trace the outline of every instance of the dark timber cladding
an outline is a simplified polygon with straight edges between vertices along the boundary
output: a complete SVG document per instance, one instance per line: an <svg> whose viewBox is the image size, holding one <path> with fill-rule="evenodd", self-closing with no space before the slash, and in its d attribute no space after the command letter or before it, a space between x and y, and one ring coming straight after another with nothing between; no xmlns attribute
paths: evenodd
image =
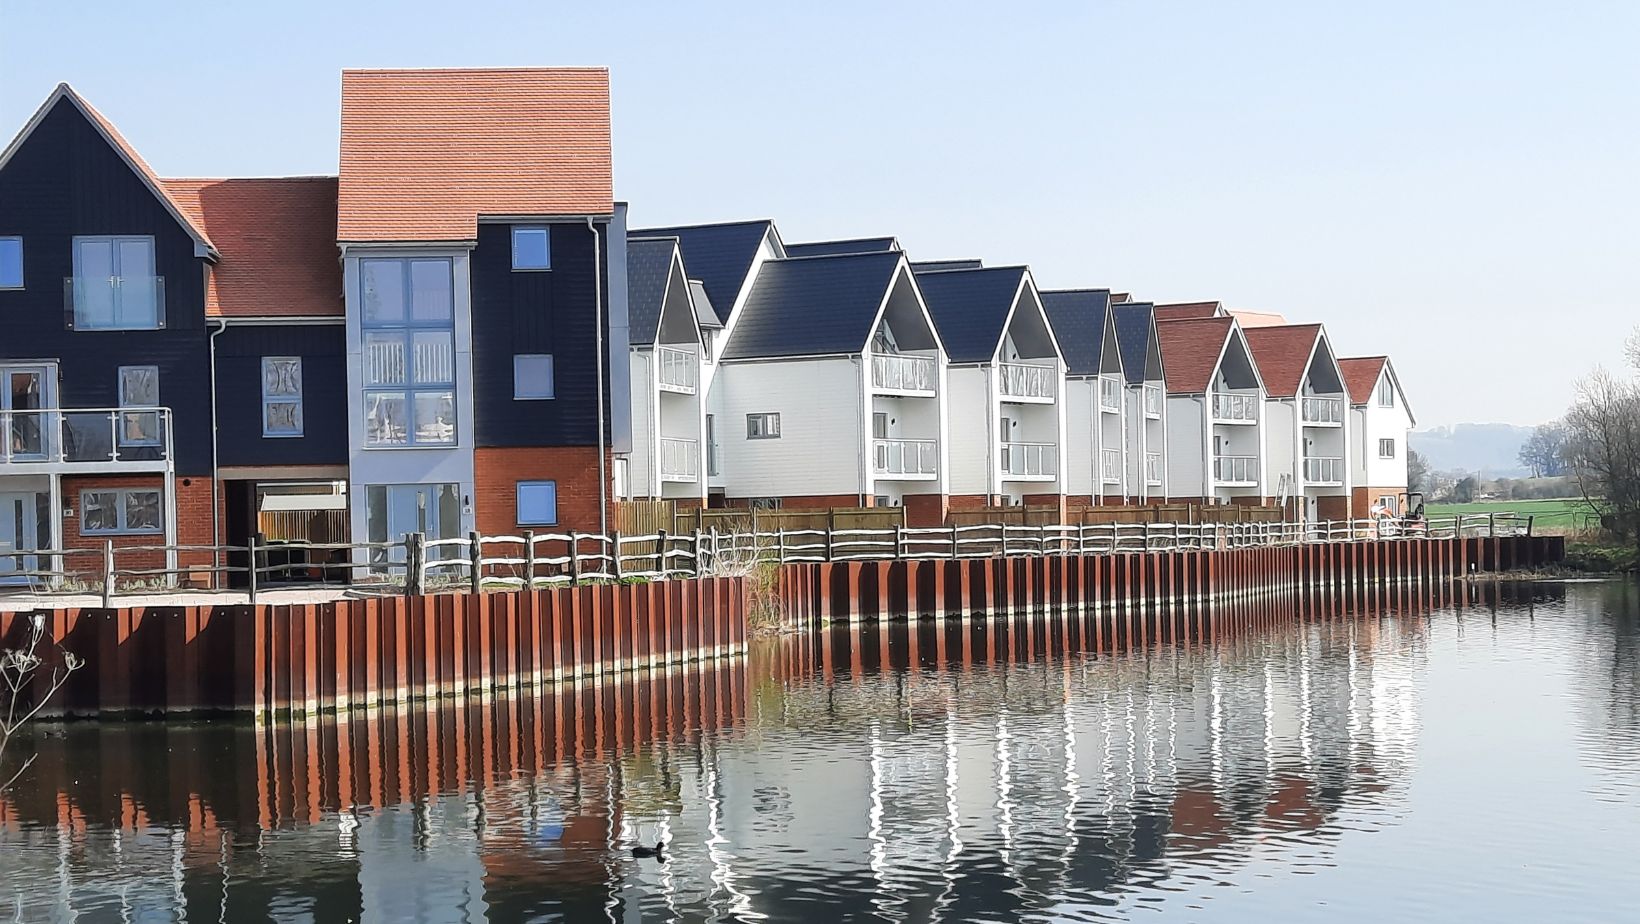
<svg viewBox="0 0 1640 924"><path fill-rule="evenodd" d="M346 464L348 460L347 402L340 397L346 393L345 332L344 325L249 325L232 322L216 339L216 350L220 464L224 466ZM262 430L262 358L296 356L302 359L303 405L303 435L299 437L264 437Z"/></svg>
<svg viewBox="0 0 1640 924"><path fill-rule="evenodd" d="M597 318L593 236L583 222L550 224L551 269L546 271L512 271L511 224L480 223L477 242L471 258L472 340L476 444L483 447L597 445ZM551 400L515 401L513 356L521 354L547 354L553 357L555 398ZM607 263L607 223L597 223L602 262ZM607 273L602 285L607 332Z"/></svg>
<svg viewBox="0 0 1640 924"><path fill-rule="evenodd" d="M0 172L0 235L23 238L25 289L0 292L0 318L4 318L0 357L57 360L60 369L59 404L64 407L113 407L118 405L118 368L123 365L158 366L161 404L172 408L177 475L210 474L210 395L204 308L205 259L195 256L195 240L71 101L61 98ZM65 280L73 276L73 238L79 235L134 235L154 238L155 273L164 280L164 328L158 330L70 331L65 320Z"/></svg>

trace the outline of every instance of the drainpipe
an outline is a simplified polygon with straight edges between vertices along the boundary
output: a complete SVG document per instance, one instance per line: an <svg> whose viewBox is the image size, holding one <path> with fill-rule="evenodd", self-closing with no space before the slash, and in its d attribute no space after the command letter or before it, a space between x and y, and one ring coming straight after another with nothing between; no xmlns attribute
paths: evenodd
<svg viewBox="0 0 1640 924"><path fill-rule="evenodd" d="M212 542L213 547L220 547L222 543L220 529L220 506L221 488L219 479L218 446L218 420L216 342L217 337L225 331L228 325L228 318L216 318L216 328L208 335L211 420L211 442L212 490L211 494ZM213 569L221 566L219 548L213 548L212 559ZM211 587L219 589L220 573L213 570L211 578Z"/></svg>
<svg viewBox="0 0 1640 924"><path fill-rule="evenodd" d="M606 394L605 373L604 317L602 275L601 244L596 226L591 216L586 216L587 229L593 234L595 303L598 461L599 479L599 534L605 536L609 535L608 522L608 472L605 398Z"/></svg>

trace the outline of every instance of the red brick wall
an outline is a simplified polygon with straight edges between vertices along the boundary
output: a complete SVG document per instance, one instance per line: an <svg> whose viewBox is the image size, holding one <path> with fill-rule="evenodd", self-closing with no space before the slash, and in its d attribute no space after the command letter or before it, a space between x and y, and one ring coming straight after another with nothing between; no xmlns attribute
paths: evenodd
<svg viewBox="0 0 1640 924"><path fill-rule="evenodd" d="M1317 517L1323 521L1334 521L1350 519L1351 498L1340 495L1338 496L1322 496L1317 499Z"/></svg>
<svg viewBox="0 0 1640 924"><path fill-rule="evenodd" d="M1364 518L1370 516L1373 503L1378 497L1387 495L1397 498L1398 503L1402 494L1406 493L1406 488L1402 486L1382 486L1378 487L1355 487L1352 492L1350 515L1355 518ZM1410 512L1397 510L1397 514L1404 514Z"/></svg>
<svg viewBox="0 0 1640 924"><path fill-rule="evenodd" d="M990 495L970 494L963 495L949 495L947 503L948 509L952 511L963 510L971 510L994 506Z"/></svg>
<svg viewBox="0 0 1640 924"><path fill-rule="evenodd" d="M61 522L65 548L99 550L110 540L115 549L166 545L165 533L114 536L82 535L83 513L80 494L87 490L125 488L163 488L164 475L122 475L118 476L65 476L62 480L63 505L73 510L76 515ZM213 545L212 502L212 480L206 476L176 477L176 542L180 545ZM115 554L116 570L165 568L166 558L162 550ZM66 570L83 572L96 578L102 567L100 555L72 556L65 564ZM178 554L178 567L210 562L210 553L183 552Z"/></svg>
<svg viewBox="0 0 1640 924"><path fill-rule="evenodd" d="M938 494L902 495L902 500L906 510L906 526L922 528L940 527L944 525L947 511L946 496Z"/></svg>
<svg viewBox="0 0 1640 924"><path fill-rule="evenodd" d="M596 447L545 447L495 448L475 448L475 491L473 500L477 530L486 535L515 535L521 528L517 522L516 487L518 481L551 480L557 484L558 523L554 526L533 528L596 533L600 530L598 452ZM613 458L611 454L605 471L613 471ZM613 507L613 491L607 493Z"/></svg>

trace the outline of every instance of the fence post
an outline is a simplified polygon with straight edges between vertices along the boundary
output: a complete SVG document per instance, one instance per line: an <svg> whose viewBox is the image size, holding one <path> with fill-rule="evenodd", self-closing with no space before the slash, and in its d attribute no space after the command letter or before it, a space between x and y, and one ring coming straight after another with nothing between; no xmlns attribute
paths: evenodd
<svg viewBox="0 0 1640 924"><path fill-rule="evenodd" d="M665 579L669 570L668 563L668 531L662 527L657 534L657 565L656 570L660 575L661 579Z"/></svg>
<svg viewBox="0 0 1640 924"><path fill-rule="evenodd" d="M1527 537L1531 537L1533 534L1533 526L1535 518L1535 515L1529 515L1527 519L1527 528L1526 533Z"/></svg>
<svg viewBox="0 0 1640 924"><path fill-rule="evenodd" d="M711 569L715 571L719 554L719 544L717 527L714 525L709 528L710 546L709 552ZM697 563L697 571L704 570L702 566Z"/></svg>
<svg viewBox="0 0 1640 924"><path fill-rule="evenodd" d="M829 562L833 560L833 528L828 517L828 523L823 534L823 541L824 547L823 552L825 561Z"/></svg>
<svg viewBox="0 0 1640 924"><path fill-rule="evenodd" d="M480 533L476 530L469 533L470 584L470 592L475 595L482 593L482 546Z"/></svg>
<svg viewBox="0 0 1640 924"><path fill-rule="evenodd" d="M783 526L777 526L776 532L777 546L777 563L784 564L784 530Z"/></svg>
<svg viewBox="0 0 1640 924"><path fill-rule="evenodd" d="M103 608L108 609L112 608L111 598L113 594L114 584L114 564L113 541L105 538L103 553L103 569L102 598Z"/></svg>
<svg viewBox="0 0 1640 924"><path fill-rule="evenodd" d="M578 586L580 570L578 550L580 538L580 534L572 530L569 536L569 547L568 562L570 582L570 586Z"/></svg>
<svg viewBox="0 0 1640 924"><path fill-rule="evenodd" d="M903 542L903 527L897 523L894 527L894 558L899 559L904 557Z"/></svg>
<svg viewBox="0 0 1640 924"><path fill-rule="evenodd" d="M1488 538L1494 538L1497 536L1496 523L1496 513L1488 513Z"/></svg>
<svg viewBox="0 0 1640 924"><path fill-rule="evenodd" d="M610 573L615 581L619 582L623 576L623 569L621 559L622 536L619 530L614 530L610 536L611 550L611 564Z"/></svg>
<svg viewBox="0 0 1640 924"><path fill-rule="evenodd" d="M702 531L697 527L693 533L693 568L695 577L702 577L705 572L705 563L703 558Z"/></svg>
<svg viewBox="0 0 1640 924"><path fill-rule="evenodd" d="M425 558L424 535L420 533L406 533L405 537L407 570L405 584L406 595L414 596L424 594L425 578Z"/></svg>
<svg viewBox="0 0 1640 924"><path fill-rule="evenodd" d="M524 530L523 535L524 542L525 576L525 590L532 590L536 569L534 530Z"/></svg>
<svg viewBox="0 0 1640 924"><path fill-rule="evenodd" d="M958 526L952 525L950 528L951 533L950 556L953 560L959 557L959 546L958 542L959 534Z"/></svg>
<svg viewBox="0 0 1640 924"><path fill-rule="evenodd" d="M248 591L249 603L253 605L257 604L258 584L258 573L257 566L258 546L257 535L253 532L247 540L248 562Z"/></svg>

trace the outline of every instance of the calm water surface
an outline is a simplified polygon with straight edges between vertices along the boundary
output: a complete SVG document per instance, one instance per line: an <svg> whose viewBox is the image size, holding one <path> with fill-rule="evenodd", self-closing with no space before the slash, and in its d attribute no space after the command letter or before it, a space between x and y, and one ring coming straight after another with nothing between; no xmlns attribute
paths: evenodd
<svg viewBox="0 0 1640 924"><path fill-rule="evenodd" d="M39 921L986 921L1051 920L1284 921L1640 921L1640 595L1626 583L1504 586L1470 608L1373 614L1242 633L1213 643L1116 653L1082 651L1039 625L989 637L952 626L852 640L848 632L762 645L749 659L536 699L503 699L263 730L243 725L71 725L38 740L41 762L0 809L0 920ZM633 846L666 843L666 860L633 857Z"/></svg>

